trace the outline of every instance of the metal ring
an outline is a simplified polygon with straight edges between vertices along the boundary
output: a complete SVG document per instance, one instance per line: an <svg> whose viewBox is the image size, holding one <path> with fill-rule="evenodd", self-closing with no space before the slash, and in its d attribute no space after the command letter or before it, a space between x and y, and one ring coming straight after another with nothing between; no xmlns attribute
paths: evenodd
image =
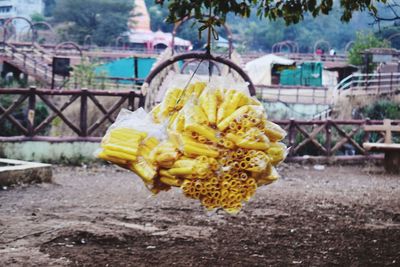
<svg viewBox="0 0 400 267"><path fill-rule="evenodd" d="M209 60L224 64L235 70L248 84L248 88L251 96L255 96L256 94L255 86L254 85L247 74L235 63L228 59L202 52L189 52L191 53L186 53L174 56L171 58L161 63L154 68L149 74L145 80L145 84L150 84L154 77L164 69L169 66L181 60L192 59Z"/></svg>

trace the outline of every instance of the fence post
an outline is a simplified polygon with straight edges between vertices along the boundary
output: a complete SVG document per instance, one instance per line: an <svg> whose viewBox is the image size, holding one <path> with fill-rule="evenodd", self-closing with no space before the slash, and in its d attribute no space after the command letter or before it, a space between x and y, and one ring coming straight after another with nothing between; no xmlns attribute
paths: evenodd
<svg viewBox="0 0 400 267"><path fill-rule="evenodd" d="M312 91L312 104L315 104L315 89L313 86Z"/></svg>
<svg viewBox="0 0 400 267"><path fill-rule="evenodd" d="M23 54L23 67L26 68L26 58L27 58L26 54Z"/></svg>
<svg viewBox="0 0 400 267"><path fill-rule="evenodd" d="M380 91L381 83L381 74L382 73L378 72L378 82L377 95L379 95L381 90Z"/></svg>
<svg viewBox="0 0 400 267"><path fill-rule="evenodd" d="M36 88L35 86L31 86L29 89L28 111L27 116L27 124L28 136L32 137L33 135L34 137L34 121L35 117L36 97Z"/></svg>
<svg viewBox="0 0 400 267"><path fill-rule="evenodd" d="M393 87L392 89L393 77L393 72L391 72L390 79L390 84L389 91L392 92L392 91Z"/></svg>
<svg viewBox="0 0 400 267"><path fill-rule="evenodd" d="M277 101L280 101L281 89L281 88L280 86L278 90Z"/></svg>
<svg viewBox="0 0 400 267"><path fill-rule="evenodd" d="M363 142L366 143L364 142L369 142L370 136L370 132L364 131ZM366 118L365 123L364 121L364 125L370 125L371 123L370 118ZM364 150L364 155L368 155L368 151L366 150Z"/></svg>
<svg viewBox="0 0 400 267"><path fill-rule="evenodd" d="M87 110L87 98L88 92L87 88L82 88L81 93L81 100L80 119L80 129L81 133L80 136L85 137L87 136Z"/></svg>
<svg viewBox="0 0 400 267"><path fill-rule="evenodd" d="M129 92L128 101L128 109L131 111L133 111L135 106L135 93L133 89Z"/></svg>
<svg viewBox="0 0 400 267"><path fill-rule="evenodd" d="M139 107L145 108L143 107L145 107L145 103L146 95L145 95L141 93L140 92L139 99Z"/></svg>
<svg viewBox="0 0 400 267"><path fill-rule="evenodd" d="M332 133L331 124L331 119L328 119L326 122L325 126L326 136L326 142L325 147L327 152L327 156L330 157L332 156L331 148L332 144L331 145L332 141L331 131Z"/></svg>
<svg viewBox="0 0 400 267"><path fill-rule="evenodd" d="M288 134L288 138L289 148L290 146L289 155L287 156L292 156L293 146L295 142L294 139L295 124L295 120L292 118L291 118L289 123Z"/></svg>

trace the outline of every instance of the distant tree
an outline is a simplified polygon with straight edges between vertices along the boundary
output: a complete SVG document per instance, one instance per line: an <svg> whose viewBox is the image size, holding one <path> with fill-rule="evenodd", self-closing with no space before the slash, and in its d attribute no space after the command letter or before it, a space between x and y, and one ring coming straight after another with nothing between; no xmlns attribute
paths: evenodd
<svg viewBox="0 0 400 267"><path fill-rule="evenodd" d="M35 23L36 22L41 22L45 21L45 17L41 14L36 12L32 14L31 17L31 21Z"/></svg>
<svg viewBox="0 0 400 267"><path fill-rule="evenodd" d="M369 48L382 48L389 47L389 45L387 41L379 39L372 33L368 33L358 32L356 35L356 40L355 40L353 45L349 52L349 63L352 64L360 66L360 65L364 64L364 60L363 57L362 52ZM372 62L370 66L368 66L369 70L371 70L372 66Z"/></svg>
<svg viewBox="0 0 400 267"><path fill-rule="evenodd" d="M159 5L156 5L154 0L146 0L145 2L150 16L151 18L151 27L153 31L161 30L165 32L171 32L173 28L173 24L169 23L166 23L166 19L168 15L168 9Z"/></svg>
<svg viewBox="0 0 400 267"><path fill-rule="evenodd" d="M314 0L272 1L274 0L229 0L225 1L215 0L197 0L193 1L181 0L156 0L155 2L163 6L167 6L169 11L167 19L168 22L176 22L188 16L194 17L201 24L198 28L200 33L210 29L213 32L227 20L231 15L246 18L256 17L260 19L265 18L273 21L278 20L282 21L287 25L296 24L302 21L306 18L313 18L322 15L326 15L337 12L336 19L346 23L351 20L354 14L360 11L367 11L372 14L376 14L377 10L376 6L381 3L386 3L386 0L379 0L375 1L367 0L343 0L339 1L325 0L318 1ZM256 30L262 35L250 33L251 35L260 37L259 42L260 44L268 38L268 34L258 27ZM285 30L287 36L298 36L302 29L296 28ZM331 25L323 27L323 32L328 32ZM257 49L264 49L261 44ZM343 35L338 29L339 37ZM280 30L272 27L272 31ZM315 38L319 36L315 34L311 37ZM252 45L252 40L247 41ZM342 40L347 39L348 36Z"/></svg>
<svg viewBox="0 0 400 267"><path fill-rule="evenodd" d="M400 26L395 23L392 25L383 27L378 31L374 34L380 39L384 39L388 40L392 48L400 49Z"/></svg>
<svg viewBox="0 0 400 267"><path fill-rule="evenodd" d="M381 24L379 23L386 22L396 22L400 21L400 0L391 0L387 1L382 1L385 5L377 11L370 14L374 20L374 23Z"/></svg>
<svg viewBox="0 0 400 267"><path fill-rule="evenodd" d="M254 7L258 17L268 18L274 20L282 17L287 24L297 23L303 19L305 14L310 14L315 17L321 14L328 14L332 11L335 1L329 0L323 0L319 1L313 0L275 1L269 0L231 0L227 1L213 0L198 0L194 1L180 0L156 0L157 3L162 4L168 2L169 15L168 20L173 21L179 20L189 15L194 16L199 19L203 18L204 13L210 10L212 16L217 16L225 20L227 14L230 13L244 17L249 17ZM349 21L352 17L353 12L367 10L376 14L376 3L385 3L387 0L378 0L373 2L369 0L340 0L341 21Z"/></svg>
<svg viewBox="0 0 400 267"><path fill-rule="evenodd" d="M128 17L133 5L132 1L124 0L58 0L53 13L54 21L60 23L65 23L67 28L67 34L74 40L82 44L86 35L91 35L94 43L101 46L107 45L128 29L127 26Z"/></svg>
<svg viewBox="0 0 400 267"><path fill-rule="evenodd" d="M43 12L45 17L51 17L53 15L53 11L55 7L56 3L56 0L44 0L44 12Z"/></svg>
<svg viewBox="0 0 400 267"><path fill-rule="evenodd" d="M194 17L204 24L198 30L203 31L208 28L213 28L210 26L220 26L226 19L228 14L232 14L247 18L254 12L260 18L267 18L271 20L275 20L279 18L283 19L287 25L297 23L304 19L305 15L309 14L315 17L322 14L326 15L332 12L336 1L328 0L322 0L318 1L314 0L272 1L274 0L231 0L227 1L213 0L198 0L194 1L180 0L156 0L156 2L162 5L167 1L169 13L167 20L171 22L179 21L185 17L190 16ZM340 19L347 22L351 19L354 12L361 11L368 11L375 15L377 11L376 5L380 3L386 3L386 0L377 0L373 2L370 0L341 0L338 5L337 10L341 10ZM210 15L206 19L205 15Z"/></svg>

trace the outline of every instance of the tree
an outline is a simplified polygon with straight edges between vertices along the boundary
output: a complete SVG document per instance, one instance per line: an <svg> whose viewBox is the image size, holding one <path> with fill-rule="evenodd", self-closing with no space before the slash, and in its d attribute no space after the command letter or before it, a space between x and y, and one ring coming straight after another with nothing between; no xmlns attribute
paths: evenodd
<svg viewBox="0 0 400 267"><path fill-rule="evenodd" d="M202 24L198 29L200 34L204 31L208 29L208 36L211 32L215 37L217 31L215 28L222 25L226 20L229 14L237 15L248 19L254 13L259 18L267 18L271 20L282 19L286 25L297 24L306 17L316 17L320 15L329 15L334 9L339 11L340 20L344 22L348 22L356 11L368 11L372 14L376 14L377 10L376 5L380 3L386 3L386 0L377 0L373 2L370 0L343 0L339 1L327 0L296 0L286 1L264 0L229 0L225 1L215 0L197 0L193 1L181 0L156 0L157 4L164 5L167 1L169 13L167 19L168 22L176 22L188 16L194 17Z"/></svg>
<svg viewBox="0 0 400 267"><path fill-rule="evenodd" d="M194 1L180 0L155 0L161 5L168 1L168 6L169 12L168 21L174 22L190 15L202 20L205 13L224 20L227 14L231 13L245 17L250 17L253 7L258 17L263 18L268 18L274 20L282 17L287 24L297 23L303 19L304 15L308 13L315 17L321 14L329 14L332 10L334 4L334 0L300 0L284 1L262 0L229 0L225 1L215 0L198 0ZM352 17L353 12L369 10L373 15L377 13L375 3L385 3L387 0L378 0L373 3L369 0L340 0L341 21L349 21Z"/></svg>
<svg viewBox="0 0 400 267"><path fill-rule="evenodd" d="M344 23L340 21L338 12L333 12L329 15L325 15L315 18L306 14L304 20L294 25L285 26L283 19L278 19L274 21L267 22L260 20L253 15L247 20L240 23L235 23L235 18L228 17L227 22L231 27L236 36L239 36L241 40L235 39L235 43L245 44L248 50L255 50L270 51L272 45L278 42L286 40L295 41L299 46L300 52L313 52L314 44L320 40L325 40L336 50L343 50L347 43L355 38L355 32L369 26L366 21L368 14L357 13L349 23Z"/></svg>
<svg viewBox="0 0 400 267"><path fill-rule="evenodd" d="M379 23L386 22L395 22L400 20L400 1L398 0L391 0L383 3L385 3L385 5L377 12L371 13L372 18L374 19L374 23L381 24Z"/></svg>
<svg viewBox="0 0 400 267"><path fill-rule="evenodd" d="M349 63L352 64L360 66L360 65L364 64L364 60L363 57L362 52L369 48L382 48L389 47L388 43L387 41L378 39L373 33L368 33L358 32L356 35L356 40L355 40L353 45L349 52ZM371 64L368 68L369 72L371 71L373 67L372 62ZM371 62L371 60L368 61Z"/></svg>
<svg viewBox="0 0 400 267"><path fill-rule="evenodd" d="M51 17L53 14L54 9L56 5L56 0L46 0L42 1L44 2L44 12L43 10L44 16L49 17Z"/></svg>
<svg viewBox="0 0 400 267"><path fill-rule="evenodd" d="M394 25L388 26L386 26L382 28L374 34L380 39L385 39L389 41L392 48L400 49L400 26L395 24Z"/></svg>
<svg viewBox="0 0 400 267"><path fill-rule="evenodd" d="M67 32L72 39L80 43L83 43L85 36L90 35L94 43L101 46L109 45L113 41L120 35L127 30L127 23L130 12L132 8L132 1L124 0L60 0L56 2L56 6L53 13L55 22L65 23L67 27Z"/></svg>
<svg viewBox="0 0 400 267"><path fill-rule="evenodd" d="M43 22L45 21L45 17L41 14L36 12L32 14L31 17L31 21L34 23L39 22Z"/></svg>

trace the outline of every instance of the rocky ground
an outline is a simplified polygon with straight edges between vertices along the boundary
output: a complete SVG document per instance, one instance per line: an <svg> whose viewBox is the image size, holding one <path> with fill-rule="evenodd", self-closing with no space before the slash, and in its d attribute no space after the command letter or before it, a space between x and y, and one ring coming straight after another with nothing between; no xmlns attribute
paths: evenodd
<svg viewBox="0 0 400 267"><path fill-rule="evenodd" d="M134 174L112 167L54 167L54 183L22 186L0 190L0 266L172 266L366 266L400 266L400 176L386 175L377 167L334 166L316 169L312 166L286 165L280 170L284 177L274 184L258 189L255 197L236 216L229 215L222 211L207 212L195 201L184 198L178 189L152 197Z"/></svg>

